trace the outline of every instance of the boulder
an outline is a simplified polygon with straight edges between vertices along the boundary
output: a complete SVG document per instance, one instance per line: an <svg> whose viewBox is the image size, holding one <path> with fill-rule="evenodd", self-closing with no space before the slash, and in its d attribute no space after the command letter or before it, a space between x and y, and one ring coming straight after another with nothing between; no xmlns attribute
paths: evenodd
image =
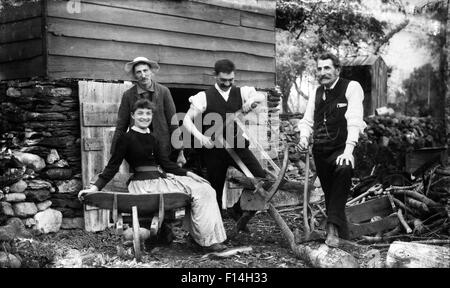
<svg viewBox="0 0 450 288"><path fill-rule="evenodd" d="M27 196L23 193L10 193L5 195L5 201L10 202L20 202L25 201L26 197Z"/></svg>
<svg viewBox="0 0 450 288"><path fill-rule="evenodd" d="M27 201L40 202L42 202L49 199L50 197L50 192L51 191L42 189L43 190L26 190L25 193Z"/></svg>
<svg viewBox="0 0 450 288"><path fill-rule="evenodd" d="M17 151L14 151L13 154L18 160L28 167L34 169L32 170L38 171L42 170L46 165L44 159L37 155L29 153L25 153Z"/></svg>
<svg viewBox="0 0 450 288"><path fill-rule="evenodd" d="M42 180L35 179L28 182L28 189L38 190L43 189L49 189L53 188L51 184L49 182Z"/></svg>
<svg viewBox="0 0 450 288"><path fill-rule="evenodd" d="M25 181L21 180L17 182L10 186L10 193L22 193L28 186L28 185Z"/></svg>
<svg viewBox="0 0 450 288"><path fill-rule="evenodd" d="M13 240L17 238L32 238L32 236L29 231L26 230L24 225L22 221L18 218L11 218L7 221L5 226L0 226L0 242L8 242Z"/></svg>
<svg viewBox="0 0 450 288"><path fill-rule="evenodd" d="M47 209L52 205L52 201L48 200L47 201L41 202L36 204L36 205L38 209L38 211L43 211Z"/></svg>
<svg viewBox="0 0 450 288"><path fill-rule="evenodd" d="M0 202L0 215L13 216L14 216L14 211L11 204L7 202Z"/></svg>
<svg viewBox="0 0 450 288"><path fill-rule="evenodd" d="M23 218L27 218L31 216L34 216L38 211L37 207L36 207L35 203L31 202L19 202L21 203L17 203L13 204L13 207L15 216Z"/></svg>
<svg viewBox="0 0 450 288"><path fill-rule="evenodd" d="M20 90L16 89L16 88L11 87L7 89L6 93L8 97L12 97L16 98L21 96L21 94Z"/></svg>
<svg viewBox="0 0 450 288"><path fill-rule="evenodd" d="M6 252L0 252L0 268L20 268L21 266L21 261L15 256Z"/></svg>
<svg viewBox="0 0 450 288"><path fill-rule="evenodd" d="M82 191L82 184L81 180L77 179L71 179L73 180L64 181L60 181L56 182L59 194L60 193L78 193L81 189Z"/></svg>
<svg viewBox="0 0 450 288"><path fill-rule="evenodd" d="M55 162L60 160L60 157L56 149L51 149L49 154L47 156L46 161L48 164L52 164L55 163Z"/></svg>
<svg viewBox="0 0 450 288"><path fill-rule="evenodd" d="M62 220L61 229L84 229L84 224L85 226L84 219L85 218L79 217L75 218L63 218Z"/></svg>
<svg viewBox="0 0 450 288"><path fill-rule="evenodd" d="M29 228L33 227L36 223L35 219L33 218L28 218L26 219L22 219L22 223L23 222L25 227L28 228Z"/></svg>
<svg viewBox="0 0 450 288"><path fill-rule="evenodd" d="M72 176L72 169L68 168L50 168L46 170L44 174L46 177L47 178L51 180L67 180L71 178Z"/></svg>
<svg viewBox="0 0 450 288"><path fill-rule="evenodd" d="M62 221L62 213L56 210L52 209L47 209L47 210L40 212L38 212L34 217L35 222L36 220L36 226L35 224L34 229L42 233L46 234L52 232L58 232L60 229Z"/></svg>

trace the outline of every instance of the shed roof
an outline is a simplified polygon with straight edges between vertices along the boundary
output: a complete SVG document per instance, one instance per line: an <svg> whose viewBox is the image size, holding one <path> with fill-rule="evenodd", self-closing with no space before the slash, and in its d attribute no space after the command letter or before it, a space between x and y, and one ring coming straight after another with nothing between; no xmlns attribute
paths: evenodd
<svg viewBox="0 0 450 288"><path fill-rule="evenodd" d="M347 57L342 59L341 60L341 66L370 66L374 64L380 57L382 61L382 56L372 55L360 55L358 56Z"/></svg>

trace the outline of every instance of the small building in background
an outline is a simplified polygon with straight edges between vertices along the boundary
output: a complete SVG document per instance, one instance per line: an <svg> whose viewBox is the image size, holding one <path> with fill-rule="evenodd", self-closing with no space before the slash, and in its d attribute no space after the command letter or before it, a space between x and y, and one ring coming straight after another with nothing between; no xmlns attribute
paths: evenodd
<svg viewBox="0 0 450 288"><path fill-rule="evenodd" d="M348 57L341 59L341 76L346 79L358 81L361 85L364 91L365 98L363 103L364 107L364 117L374 115L376 109L387 105L387 88L388 68L385 62L381 56L373 55L360 56Z"/></svg>

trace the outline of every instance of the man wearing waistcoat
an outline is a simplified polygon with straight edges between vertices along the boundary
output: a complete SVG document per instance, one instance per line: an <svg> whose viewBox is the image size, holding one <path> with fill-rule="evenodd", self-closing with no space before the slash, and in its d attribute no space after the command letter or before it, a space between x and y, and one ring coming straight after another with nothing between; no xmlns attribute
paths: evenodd
<svg viewBox="0 0 450 288"><path fill-rule="evenodd" d="M214 125L206 125L207 121L202 121L202 127L203 135L195 126L193 121L196 117L201 116L205 119L215 113L220 118L217 120L225 122L227 113L234 113L241 109L244 112L248 112L252 109L252 105L260 102L264 100L264 95L256 91L254 87L250 87L246 86L240 87L233 85L235 76L235 66L231 60L224 59L216 62L214 67L216 83L208 89L197 94L189 98L191 106L184 119L183 124L187 131L193 135L201 144L206 165L207 171L207 179L216 191L216 195L219 206L222 210L222 196L227 170L230 165L240 169L224 148L217 145L217 141L203 134ZM249 149L249 143L246 138L237 127L231 127L234 123L233 121L228 127L224 127L223 133L225 140L229 143L233 143L234 148L232 148L255 177L265 177L265 172L257 160ZM242 211L239 200L229 212L236 221L242 215ZM234 133L227 133L227 128L231 128Z"/></svg>
<svg viewBox="0 0 450 288"><path fill-rule="evenodd" d="M358 82L345 79L339 77L340 69L339 59L331 53L324 53L317 59L317 77L320 85L317 89L315 97L309 99L303 119L299 122L300 138L298 147L303 150L308 148L311 135L313 144L312 150L317 173L325 195L325 202L327 214L327 233L326 244L331 247L337 247L339 243L339 238L348 239L348 231L345 210L345 206L350 189L354 166L354 160L353 151L358 141L359 134L363 132L366 126L363 120L363 103L364 95L362 87Z"/></svg>
<svg viewBox="0 0 450 288"><path fill-rule="evenodd" d="M132 107L137 100L142 99L147 99L155 104L156 109L153 113L153 120L151 126L151 130L158 138L162 148L170 155L175 150L171 144L171 135L178 128L178 124L172 124L171 121L176 112L175 105L169 89L155 81L153 77L160 67L156 61L150 60L144 57L136 57L133 61L126 63L124 70L133 77L138 82L134 86L124 92L119 108L116 129L113 138L110 152L114 151L117 140L122 134L126 133L127 129L133 125L133 120L130 115ZM180 166L186 163L182 149L178 151L178 157L176 161Z"/></svg>

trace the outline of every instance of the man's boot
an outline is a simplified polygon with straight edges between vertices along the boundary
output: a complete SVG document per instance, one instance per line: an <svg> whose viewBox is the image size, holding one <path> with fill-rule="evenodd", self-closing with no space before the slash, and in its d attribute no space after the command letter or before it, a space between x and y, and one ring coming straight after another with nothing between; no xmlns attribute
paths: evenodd
<svg viewBox="0 0 450 288"><path fill-rule="evenodd" d="M327 246L337 248L339 245L339 239L338 228L335 224L331 223L328 223L327 226L327 237L325 243Z"/></svg>

